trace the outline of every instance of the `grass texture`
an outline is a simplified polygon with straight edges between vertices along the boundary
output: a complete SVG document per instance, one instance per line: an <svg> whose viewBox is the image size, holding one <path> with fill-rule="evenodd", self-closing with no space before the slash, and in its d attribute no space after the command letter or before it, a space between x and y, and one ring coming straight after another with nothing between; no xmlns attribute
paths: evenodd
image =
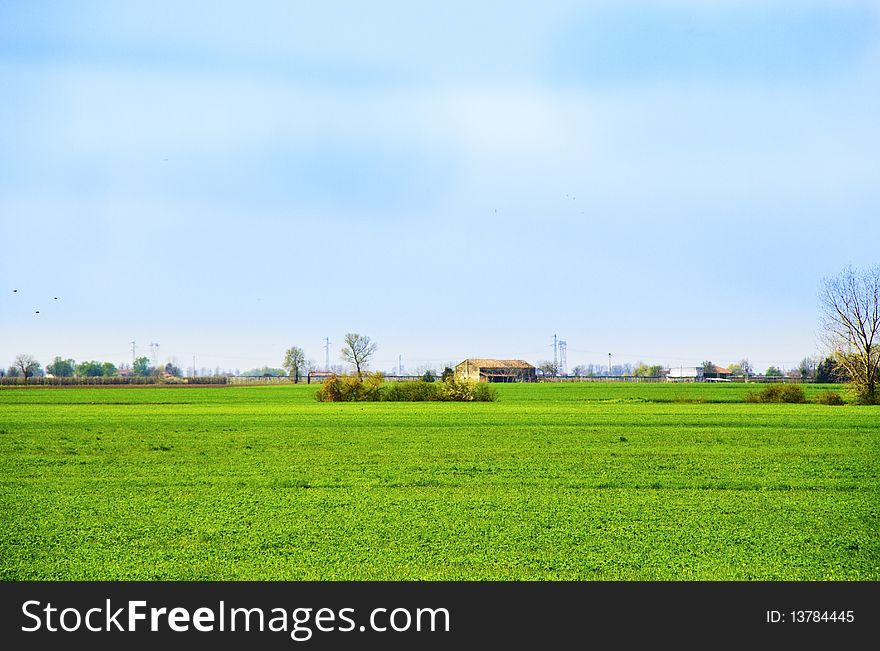
<svg viewBox="0 0 880 651"><path fill-rule="evenodd" d="M744 404L749 386L604 383L500 385L495 403L317 403L314 385L202 388L11 388L0 390L0 579L14 580L879 580L880 570L880 408L810 404ZM808 400L828 387L806 386Z"/></svg>

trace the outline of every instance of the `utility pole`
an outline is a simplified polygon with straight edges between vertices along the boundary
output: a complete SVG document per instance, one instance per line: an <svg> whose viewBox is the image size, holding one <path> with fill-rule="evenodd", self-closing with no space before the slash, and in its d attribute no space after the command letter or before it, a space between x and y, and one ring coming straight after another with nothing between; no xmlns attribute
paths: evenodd
<svg viewBox="0 0 880 651"><path fill-rule="evenodd" d="M192 377L194 377L197 375L196 370L195 360L195 356L193 354L192 361Z"/></svg>
<svg viewBox="0 0 880 651"><path fill-rule="evenodd" d="M133 368L136 358L136 345L135 341L131 341L132 359L132 366Z"/></svg>
<svg viewBox="0 0 880 651"><path fill-rule="evenodd" d="M612 355L610 351L608 354L609 363L608 361L609 373L609 377L613 376L612 375Z"/></svg>
<svg viewBox="0 0 880 651"><path fill-rule="evenodd" d="M398 377L402 376L402 355L399 354L398 359L398 371L397 373Z"/></svg>
<svg viewBox="0 0 880 651"><path fill-rule="evenodd" d="M325 371L329 372L329 352L330 342L328 337L325 337L325 342L324 346L325 350Z"/></svg>

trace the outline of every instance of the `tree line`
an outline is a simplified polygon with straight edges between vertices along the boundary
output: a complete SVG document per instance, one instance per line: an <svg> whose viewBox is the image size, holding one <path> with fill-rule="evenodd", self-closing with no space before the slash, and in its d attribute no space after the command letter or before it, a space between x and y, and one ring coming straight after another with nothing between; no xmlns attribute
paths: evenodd
<svg viewBox="0 0 880 651"><path fill-rule="evenodd" d="M725 368L730 377L748 379L756 377L777 378L787 378L824 383L848 382L851 378L845 367L838 362L832 354L822 359L810 356L804 357L797 367L785 371L774 365L769 366L763 373L756 372L749 360L744 358L737 362L729 363ZM580 364L571 368L566 377L630 377L659 378L670 369L659 364L648 364L640 361L635 364L627 363L611 365L610 371L608 365L596 364ZM542 375L550 377L558 377L562 374L560 366L556 361L542 361L536 366ZM707 359L700 364L703 376L707 378L719 377L720 367Z"/></svg>
<svg viewBox="0 0 880 651"><path fill-rule="evenodd" d="M44 369L33 356L25 354L18 354L12 365L6 369L0 369L0 377L22 378L25 382L32 377L42 377L48 375L61 378L75 378L118 377L122 375L132 375L138 377L157 377L161 376L182 377L183 373L179 367L170 362L163 365L152 366L148 357L137 357L131 367L124 365L117 367L114 363L90 360L77 363L74 359L57 356Z"/></svg>

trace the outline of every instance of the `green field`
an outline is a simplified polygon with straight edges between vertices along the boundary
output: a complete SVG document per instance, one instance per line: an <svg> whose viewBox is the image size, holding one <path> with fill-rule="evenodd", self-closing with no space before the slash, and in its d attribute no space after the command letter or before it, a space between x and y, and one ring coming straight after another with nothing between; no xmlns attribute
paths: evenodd
<svg viewBox="0 0 880 651"><path fill-rule="evenodd" d="M880 407L742 403L746 385L584 384L499 385L497 403L316 403L313 386L198 388L62 388L0 389L0 500L3 534L0 546L0 578L7 580L203 580L486 580L880 580Z"/></svg>

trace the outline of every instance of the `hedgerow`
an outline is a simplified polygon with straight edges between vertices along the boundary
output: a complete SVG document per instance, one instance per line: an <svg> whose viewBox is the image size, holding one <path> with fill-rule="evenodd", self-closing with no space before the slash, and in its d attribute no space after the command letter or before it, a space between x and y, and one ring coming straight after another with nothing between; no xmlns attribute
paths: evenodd
<svg viewBox="0 0 880 651"><path fill-rule="evenodd" d="M334 375L324 381L315 398L320 402L385 401L391 402L460 401L486 402L495 400L497 394L488 384L450 379L442 382L427 382L423 380L408 382L385 382L380 372L363 377Z"/></svg>
<svg viewBox="0 0 880 651"><path fill-rule="evenodd" d="M746 394L744 401L754 403L803 403L807 402L805 394L803 390L800 386L792 384L784 384L782 385L772 384L767 386L758 392L750 392Z"/></svg>

